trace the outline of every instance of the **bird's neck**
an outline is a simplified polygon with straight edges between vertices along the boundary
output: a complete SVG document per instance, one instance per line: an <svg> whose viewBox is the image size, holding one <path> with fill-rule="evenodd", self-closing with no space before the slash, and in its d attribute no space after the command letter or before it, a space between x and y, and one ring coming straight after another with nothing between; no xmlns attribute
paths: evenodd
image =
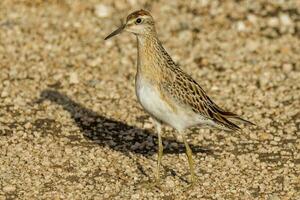
<svg viewBox="0 0 300 200"><path fill-rule="evenodd" d="M138 48L137 52L138 56L137 70L137 74L148 75L152 77L156 76L152 74L160 74L161 71L166 67L167 67L170 62L174 62L172 60L163 47L156 34L157 33L151 33L153 34L137 35L137 42Z"/></svg>
<svg viewBox="0 0 300 200"><path fill-rule="evenodd" d="M153 61L158 58L155 57L159 56L159 48L160 42L156 35L157 34L146 34L142 35L138 35L137 37L138 53L138 59L143 63Z"/></svg>

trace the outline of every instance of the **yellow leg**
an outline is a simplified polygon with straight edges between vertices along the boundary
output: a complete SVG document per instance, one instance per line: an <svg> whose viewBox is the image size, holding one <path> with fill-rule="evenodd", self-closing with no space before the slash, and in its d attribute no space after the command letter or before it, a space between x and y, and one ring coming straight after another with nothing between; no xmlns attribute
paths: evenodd
<svg viewBox="0 0 300 200"><path fill-rule="evenodd" d="M183 141L186 149L186 153L188 160L190 171L191 177L191 181L193 185L195 182L195 178L194 163L192 156L192 151L184 135L182 135Z"/></svg>
<svg viewBox="0 0 300 200"><path fill-rule="evenodd" d="M160 170L161 162L163 154L163 147L161 135L161 126L157 121L156 126L158 137L158 157L157 162L156 177L156 181L159 182L160 180Z"/></svg>

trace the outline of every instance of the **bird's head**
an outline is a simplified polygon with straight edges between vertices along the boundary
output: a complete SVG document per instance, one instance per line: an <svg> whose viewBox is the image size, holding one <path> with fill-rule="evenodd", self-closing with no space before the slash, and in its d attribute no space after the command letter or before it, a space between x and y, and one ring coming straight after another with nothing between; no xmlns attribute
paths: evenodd
<svg viewBox="0 0 300 200"><path fill-rule="evenodd" d="M132 13L127 16L126 23L122 25L117 29L107 36L105 39L106 40L114 36L123 32L124 31L130 32L135 34L138 36L148 34L155 32L154 20L153 18L148 11L143 10L139 10Z"/></svg>

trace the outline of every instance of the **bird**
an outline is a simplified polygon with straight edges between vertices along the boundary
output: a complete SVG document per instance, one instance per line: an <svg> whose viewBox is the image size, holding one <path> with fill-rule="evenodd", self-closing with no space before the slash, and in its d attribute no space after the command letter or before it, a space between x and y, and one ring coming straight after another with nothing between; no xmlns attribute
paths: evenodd
<svg viewBox="0 0 300 200"><path fill-rule="evenodd" d="M196 177L192 151L187 141L186 131L188 128L195 127L215 128L227 131L238 131L242 128L237 124L254 125L252 122L244 119L238 115L225 110L219 106L211 99L200 85L189 75L182 70L179 65L174 62L163 46L157 35L154 18L148 11L142 9L133 12L127 16L126 21L118 28L105 38L105 41L121 33L126 32L132 33L136 36L137 42L137 72L135 78L135 90L138 101L146 112L148 113L154 122L155 127L158 137L158 153L156 170L155 175L156 181L160 182L160 174L161 162L163 154L162 133L162 125L168 125L172 127L176 130L176 134L182 139L185 147L191 178L191 183L195 183Z"/></svg>

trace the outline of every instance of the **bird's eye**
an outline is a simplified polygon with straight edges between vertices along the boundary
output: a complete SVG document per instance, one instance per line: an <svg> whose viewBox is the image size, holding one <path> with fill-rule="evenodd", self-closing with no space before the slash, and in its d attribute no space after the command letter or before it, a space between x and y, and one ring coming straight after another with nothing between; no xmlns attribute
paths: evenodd
<svg viewBox="0 0 300 200"><path fill-rule="evenodd" d="M136 20L136 24L140 24L142 21L143 20L139 18L137 19Z"/></svg>

